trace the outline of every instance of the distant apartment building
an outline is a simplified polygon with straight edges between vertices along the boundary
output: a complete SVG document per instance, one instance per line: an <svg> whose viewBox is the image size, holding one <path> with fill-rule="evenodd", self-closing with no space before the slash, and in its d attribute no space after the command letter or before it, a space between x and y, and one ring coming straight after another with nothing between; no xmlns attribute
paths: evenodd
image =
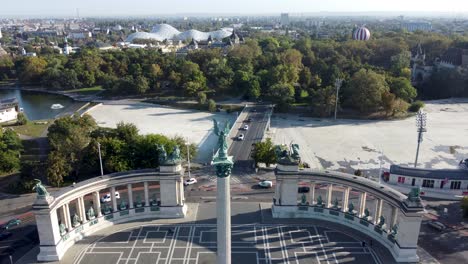
<svg viewBox="0 0 468 264"><path fill-rule="evenodd" d="M68 38L73 39L85 39L90 38L92 37L92 33L89 31L73 31L68 34Z"/></svg>
<svg viewBox="0 0 468 264"><path fill-rule="evenodd" d="M281 15L280 22L281 26L289 26L290 23L289 18L289 14L287 13L282 13Z"/></svg>
<svg viewBox="0 0 468 264"><path fill-rule="evenodd" d="M419 31L432 31L432 24L429 22L408 22L403 24L402 23L402 28L405 29L410 32Z"/></svg>
<svg viewBox="0 0 468 264"><path fill-rule="evenodd" d="M8 98L10 99L6 99L0 100L0 123L11 122L9 121L14 121L17 119L18 115L19 107L18 102L16 98Z"/></svg>

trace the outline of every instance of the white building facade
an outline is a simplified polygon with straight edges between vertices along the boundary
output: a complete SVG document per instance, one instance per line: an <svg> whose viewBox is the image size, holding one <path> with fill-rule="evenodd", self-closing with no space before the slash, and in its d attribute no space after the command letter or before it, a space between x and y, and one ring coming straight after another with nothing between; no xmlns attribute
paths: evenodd
<svg viewBox="0 0 468 264"><path fill-rule="evenodd" d="M0 100L0 123L10 122L13 121L17 120L18 114L18 102L15 97L10 99L8 99Z"/></svg>
<svg viewBox="0 0 468 264"><path fill-rule="evenodd" d="M460 199L464 196L468 195L468 169L463 168L468 161L468 159L460 162L460 169L426 169L402 167L393 164L390 168L390 172L384 173L382 183L388 185L401 192L406 193L413 188L418 187L421 189L421 196L443 199L456 200Z"/></svg>

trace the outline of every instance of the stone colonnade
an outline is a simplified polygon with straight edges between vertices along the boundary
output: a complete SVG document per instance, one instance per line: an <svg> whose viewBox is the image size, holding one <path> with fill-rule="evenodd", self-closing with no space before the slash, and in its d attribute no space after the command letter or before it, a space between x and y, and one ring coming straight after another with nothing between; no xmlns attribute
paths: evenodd
<svg viewBox="0 0 468 264"><path fill-rule="evenodd" d="M45 197L38 197L33 207L34 208L40 241L40 252L38 256L38 261L59 261L68 248L85 236L116 223L146 218L178 218L186 216L187 208L185 204L183 181L183 170L180 164L170 166L163 166L157 171L151 169L112 174L94 178L62 189L57 192ZM122 202L118 204L115 194L120 186L125 186L127 190L127 197L128 203ZM150 182L159 182L160 199L150 199ZM134 198L134 188L136 184L143 184L144 202ZM100 190L110 194L110 206L101 203ZM92 205L86 208L85 203L85 196L88 201L91 195ZM76 208L76 215L72 215L71 205Z"/></svg>

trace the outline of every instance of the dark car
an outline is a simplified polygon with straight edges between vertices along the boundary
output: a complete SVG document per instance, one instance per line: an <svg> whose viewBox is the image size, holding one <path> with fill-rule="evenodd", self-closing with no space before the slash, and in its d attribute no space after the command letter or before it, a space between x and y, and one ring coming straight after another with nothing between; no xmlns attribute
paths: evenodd
<svg viewBox="0 0 468 264"><path fill-rule="evenodd" d="M2 225L0 229L9 229L20 224L21 224L21 220L14 218L16 219L12 219L8 221L8 222L3 225Z"/></svg>
<svg viewBox="0 0 468 264"><path fill-rule="evenodd" d="M0 233L0 240L4 240L12 236L12 233L10 232L5 231L5 232Z"/></svg>
<svg viewBox="0 0 468 264"><path fill-rule="evenodd" d="M311 190L310 189L309 187L298 187L298 193L307 193Z"/></svg>
<svg viewBox="0 0 468 264"><path fill-rule="evenodd" d="M252 118L249 118L244 121L246 122L252 122Z"/></svg>

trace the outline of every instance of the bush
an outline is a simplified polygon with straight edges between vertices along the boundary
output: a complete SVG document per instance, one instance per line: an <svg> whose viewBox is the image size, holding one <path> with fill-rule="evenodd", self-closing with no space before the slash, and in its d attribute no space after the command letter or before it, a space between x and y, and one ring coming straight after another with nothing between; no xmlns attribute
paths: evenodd
<svg viewBox="0 0 468 264"><path fill-rule="evenodd" d="M26 115L23 113L19 113L17 117L17 125L26 125L28 121Z"/></svg>
<svg viewBox="0 0 468 264"><path fill-rule="evenodd" d="M216 110L216 104L214 100L213 99L209 99L208 102L208 110L211 112L215 112Z"/></svg>
<svg viewBox="0 0 468 264"><path fill-rule="evenodd" d="M203 92L199 92L198 95L198 102L200 105L204 105L206 103L207 97L205 93Z"/></svg>
<svg viewBox="0 0 468 264"><path fill-rule="evenodd" d="M425 106L424 102L418 100L418 101L413 102L409 108L408 110L411 112L417 112L422 108Z"/></svg>

